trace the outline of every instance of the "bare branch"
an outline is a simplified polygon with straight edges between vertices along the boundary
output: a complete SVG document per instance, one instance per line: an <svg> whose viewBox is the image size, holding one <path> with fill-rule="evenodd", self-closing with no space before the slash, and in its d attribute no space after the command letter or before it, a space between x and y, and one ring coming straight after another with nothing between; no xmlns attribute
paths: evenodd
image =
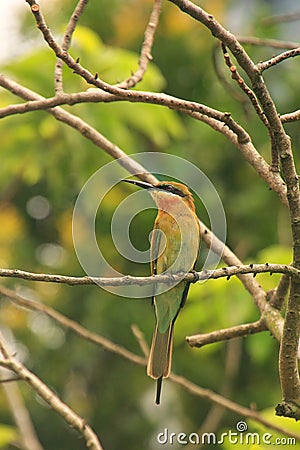
<svg viewBox="0 0 300 450"><path fill-rule="evenodd" d="M12 381L21 380L21 376L16 376L10 379L0 378L0 382L4 383L2 387L6 396L9 406L20 434L20 438L22 447L27 450L43 450L43 448L37 437L33 424L31 420L29 412L26 407L23 400L21 393L17 384L13 383L8 383L8 381Z"/></svg>
<svg viewBox="0 0 300 450"><path fill-rule="evenodd" d="M118 345L97 334L91 332L80 325L49 307L32 300L26 299L15 293L15 292L0 286L0 292L6 295L18 305L45 313L64 326L73 331L80 336L98 345L102 346L106 349L134 363L145 367L146 363L146 359L139 356L131 352L124 347ZM232 411L242 416L251 418L259 423L263 424L267 427L278 431L287 436L295 437L296 439L300 439L298 435L275 425L271 422L264 419L259 413L235 403L212 391L196 385L185 378L171 373L170 380L186 389L193 394L207 399ZM16 373L23 379L29 383L39 394L39 379L37 383L38 387L36 389L35 378L26 379L26 375L31 373L25 369L25 373L17 368L13 367L6 361L5 366ZM11 358L6 348L0 343L0 348L6 360ZM74 413L78 422L78 417L74 412L67 420L73 420ZM52 392L45 385L46 395ZM85 428L80 432L86 431L87 426L84 421ZM79 425L83 420L79 417ZM4 365L0 359L0 364ZM99 447L90 447L98 449ZM55 409L54 405L50 404Z"/></svg>
<svg viewBox="0 0 300 450"><path fill-rule="evenodd" d="M296 48L291 50L289 50L276 56L272 58L267 61L263 62L257 64L258 69L262 72L267 69L276 65L290 58L292 58L300 55L300 46Z"/></svg>
<svg viewBox="0 0 300 450"><path fill-rule="evenodd" d="M213 402L227 409L232 411L240 416L247 417L262 424L267 427L275 430L284 435L293 437L299 440L300 439L300 435L294 433L280 427L274 424L274 422L270 422L262 417L257 411L243 407L220 395L208 389L203 388L195 384L183 377L171 373L169 379L181 386L189 392L195 395Z"/></svg>
<svg viewBox="0 0 300 450"><path fill-rule="evenodd" d="M70 126L78 131L86 138L105 151L120 162L130 173L137 174L138 177L143 180L152 183L156 183L156 178L148 172L145 168L128 156L117 146L110 141L104 136L80 118L66 111L59 107L48 109L47 112L54 116L56 119ZM15 95L27 100L45 100L43 97L13 81L2 75L0 75L0 85L4 87Z"/></svg>
<svg viewBox="0 0 300 450"><path fill-rule="evenodd" d="M153 46L155 33L159 22L159 18L161 10L162 0L154 0L153 7L144 35L144 39L138 64L138 68L136 72L131 75L128 79L117 85L120 88L127 89L132 88L138 84L143 78L148 66L148 64L152 59L151 51Z"/></svg>
<svg viewBox="0 0 300 450"><path fill-rule="evenodd" d="M298 109L298 110L291 113L284 114L280 116L282 123L287 123L291 122L298 121L300 120L300 109Z"/></svg>
<svg viewBox="0 0 300 450"><path fill-rule="evenodd" d="M192 17L206 26L214 36L230 49L239 64L246 72L251 82L252 88L262 107L274 134L275 144L274 148L278 150L280 158L283 176L287 185L287 194L293 238L293 265L298 268L300 264L300 202L298 176L295 168L290 139L285 132L273 101L262 77L262 70L293 56L300 54L300 47L273 58L271 64L256 66L232 33L228 32L214 17L188 0L169 0ZM278 408L278 412L296 418L300 419L300 382L297 363L298 347L300 332L300 283L292 278L289 301L288 302L280 353L280 376L283 395L283 402Z"/></svg>
<svg viewBox="0 0 300 450"><path fill-rule="evenodd" d="M34 0L26 0L30 5L38 27L42 33L45 40L51 49L55 52L56 56L64 61L74 72L82 77L90 84L121 99L131 102L139 102L148 103L166 106L173 109L197 111L208 116L225 123L232 131L236 133L238 138L241 143L246 143L249 138L246 132L242 132L243 128L234 121L229 113L224 113L214 109L198 103L180 99L166 94L157 94L149 92L121 89L119 87L111 85L103 81L96 77L84 68L65 51L59 45L55 40L51 32L46 23L39 7Z"/></svg>
<svg viewBox="0 0 300 450"><path fill-rule="evenodd" d="M145 365L145 359L140 357L120 346L95 333L91 332L76 322L70 319L48 306L36 301L25 298L11 290L0 285L0 293L10 299L16 304L22 307L32 310L41 312L46 314L61 325L71 330L79 336L91 342L98 344L107 350L135 363L141 365Z"/></svg>
<svg viewBox="0 0 300 450"><path fill-rule="evenodd" d="M126 154L97 131L76 116L54 106L60 104L68 104L70 105L84 101L89 101L94 102L112 100L109 94L97 91L72 94L62 94L58 97L46 99L32 91L23 87L0 74L0 85L22 98L31 100L29 102L17 105L13 105L0 109L0 118L13 114L37 110L44 109L58 119L76 129L87 138L91 140L94 144L103 149L113 157L117 159L124 158ZM231 141L242 153L245 158L268 184L271 189L278 194L282 203L287 204L285 184L279 174L272 172L270 167L256 150L245 131L234 122L230 116L225 118L223 113L222 120L214 119L204 114L182 109L178 110L188 115L207 124L217 131L221 133ZM155 183L154 177L146 173L146 169L139 166L127 156L126 162L128 170L132 173L141 172L141 179ZM226 120L228 128L224 126ZM114 96L114 101L118 101Z"/></svg>
<svg viewBox="0 0 300 450"><path fill-rule="evenodd" d="M169 274L169 273L144 277L139 277L127 275L126 276L109 278L107 277L91 277L87 276L81 277L68 276L55 274L48 274L28 272L17 269L0 269L0 277L15 278L39 282L49 282L67 284L72 286L77 285L91 285L96 284L99 286L115 286L138 285L143 286L153 284L158 282L167 284L171 282L181 281L183 276L186 281L192 282L211 279L224 278L229 278L235 275L240 276L244 274L275 273L281 273L295 277L300 278L300 271L292 266L280 264L267 264L259 264L239 265L224 267L220 269L210 270L206 270L199 272L195 272L185 275L181 273L177 274Z"/></svg>
<svg viewBox="0 0 300 450"><path fill-rule="evenodd" d="M205 123L218 132L226 136L231 142L241 153L247 162L255 169L258 174L279 197L281 202L287 207L286 187L285 183L278 172L274 172L271 167L258 152L251 141L244 143L240 143L236 135L231 130L224 127L224 124L216 120L196 112L186 111L182 111L186 114Z"/></svg>
<svg viewBox="0 0 300 450"><path fill-rule="evenodd" d="M65 32L62 44L62 49L67 52L71 43L73 33L74 33L77 23L85 8L89 0L79 0L77 5L73 13L67 26L66 32ZM63 93L63 81L62 77L63 75L62 71L63 67L63 63L61 59L58 59L56 63L54 75L54 79L55 91L57 95Z"/></svg>
<svg viewBox="0 0 300 450"><path fill-rule="evenodd" d="M199 348L205 345L213 343L253 334L268 330L263 320L261 319L252 323L239 325L231 328L223 329L208 333L204 334L200 334L186 337L186 341L191 347L195 347Z"/></svg>
<svg viewBox="0 0 300 450"><path fill-rule="evenodd" d="M257 46L264 46L273 48L284 49L294 49L298 47L299 47L299 43L290 41L285 41L273 39L262 38L258 38L253 36L247 37L243 37L239 36L237 38L240 43L245 44Z"/></svg>
<svg viewBox="0 0 300 450"><path fill-rule="evenodd" d="M2 336L0 334L0 349L3 357L0 361L0 365L13 371L18 376L23 379L26 383L32 387L34 391L38 393L43 400L67 422L70 426L78 431L83 437L85 439L86 445L89 449L96 450L103 450L97 436L90 426L77 414L68 406L44 383L34 374L31 372L21 363L9 353L7 346Z"/></svg>
<svg viewBox="0 0 300 450"><path fill-rule="evenodd" d="M263 23L266 25L272 25L272 24L288 22L296 21L300 20L300 12L298 12L294 11L296 12L285 14L279 14L268 17L263 20Z"/></svg>
<svg viewBox="0 0 300 450"><path fill-rule="evenodd" d="M272 296L271 297L269 302L271 306L279 310L282 310L284 304L285 298L288 292L290 285L290 277L289 277L284 274L281 278L279 283Z"/></svg>
<svg viewBox="0 0 300 450"><path fill-rule="evenodd" d="M26 103L14 105L9 105L8 107L0 108L0 117L6 117L15 114L21 114L37 110L53 110L56 106L65 104L72 105L77 103L88 102L98 103L103 102L128 101L133 103L139 102L159 105L167 107L171 109L176 109L180 111L195 111L213 118L225 124L237 135L239 142L244 143L249 142L249 136L238 123L233 120L229 113L225 113L198 103L186 100L183 100L173 96L161 93L155 93L135 90L133 91L123 90L107 84L97 79L98 83L103 84L110 87L104 91L92 90L85 92L70 94L63 94L47 99L31 91L36 98ZM8 85L14 82L7 79L4 75L0 75L0 85L9 89ZM113 91L112 95L108 94L109 91Z"/></svg>
<svg viewBox="0 0 300 450"><path fill-rule="evenodd" d="M148 358L149 354L149 347L146 341L145 337L143 333L140 329L136 324L131 325L131 329L145 357Z"/></svg>
<svg viewBox="0 0 300 450"><path fill-rule="evenodd" d="M259 118L267 129L269 134L272 146L272 163L271 170L275 172L279 172L279 154L276 141L274 138L274 134L266 116L259 103L256 96L246 83L239 73L236 67L232 62L229 54L226 49L226 47L222 42L222 48L226 64L229 68L231 73L232 78L236 81L238 85L247 96L252 104Z"/></svg>

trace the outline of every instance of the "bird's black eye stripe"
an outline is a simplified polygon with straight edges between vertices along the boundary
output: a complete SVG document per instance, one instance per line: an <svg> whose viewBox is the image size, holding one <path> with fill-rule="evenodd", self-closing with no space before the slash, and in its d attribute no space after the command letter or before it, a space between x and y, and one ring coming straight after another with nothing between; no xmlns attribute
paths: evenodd
<svg viewBox="0 0 300 450"><path fill-rule="evenodd" d="M165 184L160 186L161 188L176 195L178 195L182 197L183 197L187 196L179 189L170 184Z"/></svg>

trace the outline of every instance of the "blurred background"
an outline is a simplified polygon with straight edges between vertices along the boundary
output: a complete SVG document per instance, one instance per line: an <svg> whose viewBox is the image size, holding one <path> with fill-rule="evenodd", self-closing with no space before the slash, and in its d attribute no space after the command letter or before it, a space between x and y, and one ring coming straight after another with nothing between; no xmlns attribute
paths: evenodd
<svg viewBox="0 0 300 450"><path fill-rule="evenodd" d="M235 430L236 423L242 418L228 411L210 410L214 406L204 399L191 395L175 384L165 381L161 407L154 405L155 383L147 377L144 369L79 338L44 315L18 308L1 298L1 322L6 335L14 344L22 361L93 426L106 450L154 450L160 447L155 437L166 428L172 432L202 432ZM44 112L32 113L4 118L0 122L1 145L0 150L0 267L21 269L35 272L85 275L76 257L72 239L72 213L77 196L87 179L112 158L76 132ZM129 154L149 151L164 152L183 157L197 165L212 181L224 205L228 229L227 245L245 262L289 263L291 258L289 221L287 211L231 143L204 124L170 110L151 105L120 103L111 104L84 104L64 108L84 119ZM273 408L281 399L277 365L279 345L267 332L227 343L213 344L200 349L190 349L184 339L186 335L210 331L256 320L260 317L251 298L237 279L212 281L191 287L188 301L176 324L173 371L202 386L223 394L236 402L261 410L269 420L275 421ZM153 51L153 61L139 89L161 91L227 111L249 132L259 152L270 162L270 147L267 133L242 94L231 80L215 41L206 29L165 1ZM85 66L107 82L116 83L128 77L137 67L138 55L152 4L152 0L90 0L76 30L70 53ZM132 324L137 324L150 344L154 318L150 300L131 300L113 295L95 286L78 287L13 280L1 281L23 295L47 304L88 328L139 354L141 350L131 330ZM1 47L0 60L1 72L44 96L54 96L53 77L55 58L38 31L25 0L0 4ZM299 1L206 0L199 3L238 36L252 36L300 42L299 22L276 23L265 20L275 14L299 12ZM25 385L19 384L40 439L46 450L77 450L85 448L83 441ZM128 194L128 187L116 186L103 204L96 231L104 253L115 268L124 274L149 275L148 265L129 263L113 247L110 235L110 220L117 206ZM291 59L265 72L265 79L281 114L300 108L299 78L300 59ZM48 24L57 38L61 39L70 15L76 4L74 0L40 2ZM0 448L12 449L16 431L5 394L0 390ZM141 250L146 250L155 213L140 213L132 223L130 231L134 245ZM68 69L64 70L64 85L67 92L86 90L89 86ZM254 62L270 58L278 49L245 45ZM300 123L285 125L293 140L296 162L299 162ZM260 275L256 277L266 290L273 289L279 281L279 276ZM1 88L0 106L21 101ZM209 225L203 205L197 201L198 215ZM297 425L288 420L276 418L276 422L296 430ZM220 81L217 72L224 75L230 84L229 90ZM227 442L213 447L227 450L232 445ZM249 430L258 431L257 424L249 422ZM175 443L164 448L182 448Z"/></svg>

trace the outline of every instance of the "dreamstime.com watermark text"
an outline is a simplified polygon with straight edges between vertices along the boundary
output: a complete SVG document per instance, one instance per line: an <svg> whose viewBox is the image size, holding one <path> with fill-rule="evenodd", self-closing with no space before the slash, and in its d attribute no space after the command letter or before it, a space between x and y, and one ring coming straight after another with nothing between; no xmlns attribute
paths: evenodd
<svg viewBox="0 0 300 450"><path fill-rule="evenodd" d="M248 427L247 423L243 421L238 421L234 430L229 430L218 435L212 432L205 432L201 434L194 432L188 434L181 432L171 432L167 427L157 435L157 442L161 445L178 445L176 444L187 445L189 444L194 445L204 444L213 445L219 445L227 442L233 445L260 445L260 444L277 446L276 445L286 446L296 445L296 439L292 437L276 437L270 433L267 432L262 434L255 432L247 432Z"/></svg>

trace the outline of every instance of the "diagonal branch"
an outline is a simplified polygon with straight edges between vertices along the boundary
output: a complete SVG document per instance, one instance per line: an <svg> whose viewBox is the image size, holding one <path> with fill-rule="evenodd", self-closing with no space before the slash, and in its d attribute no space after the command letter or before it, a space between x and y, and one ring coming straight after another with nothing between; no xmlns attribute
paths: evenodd
<svg viewBox="0 0 300 450"><path fill-rule="evenodd" d="M94 144L103 149L114 158L121 158L126 156L126 154L97 131L88 125L78 117L67 112L61 108L57 108L57 105L66 104L72 105L76 103L85 102L118 101L119 99L108 94L102 91L90 92L85 92L74 94L65 94L47 99L28 89L0 74L0 85L19 97L29 101L26 103L14 105L10 105L4 108L0 108L0 117L5 117L9 115L44 109L58 119L76 129L85 137L91 140ZM248 135L244 137L245 131L240 127L238 127L230 117L224 118L224 114L219 119L215 119L204 113L202 113L182 108L187 103L184 101L183 105L178 110L192 117L205 123L210 126L215 130L221 133L227 138L240 150L246 161L250 163L260 176L279 197L283 204L287 204L285 184L279 174L270 170L270 167L263 158L256 150ZM147 171L139 165L139 170L135 169L137 163L128 167L129 172L133 173L138 172L142 173ZM163 94L156 95L163 95L168 107L168 100L172 103L172 98L167 97ZM155 178L141 178L142 179L154 183ZM128 157L127 164L134 161ZM223 126L226 119L228 128ZM145 177L150 177L150 175L145 173Z"/></svg>
<svg viewBox="0 0 300 450"><path fill-rule="evenodd" d="M140 102L161 105L174 109L196 111L225 123L237 136L241 143L245 143L249 141L249 136L238 123L234 121L229 113L225 113L195 102L184 100L165 94L158 94L151 92L133 90L121 89L117 86L114 86L101 80L79 64L79 61L75 60L57 43L47 25L41 12L40 7L34 0L26 0L31 7L36 23L49 47L53 50L56 56L64 61L69 68L75 73L79 75L90 84L121 99L131 102Z"/></svg>
<svg viewBox="0 0 300 450"><path fill-rule="evenodd" d="M89 0L79 0L77 5L73 13L67 26L66 32L65 32L62 44L62 49L66 52L69 48L71 43L72 37L76 27L77 23L85 8ZM58 59L55 66L54 77L54 81L55 91L57 95L63 93L63 70L62 72L63 67L63 63L61 59Z"/></svg>
<svg viewBox="0 0 300 450"><path fill-rule="evenodd" d="M44 450L38 438L31 419L29 412L26 407L22 397L21 391L16 383L9 383L6 381L14 381L22 379L18 376L7 380L7 379L2 378L0 373L0 382L3 383L2 387L6 396L9 407L13 416L15 422L19 431L22 448L26 450Z"/></svg>
<svg viewBox="0 0 300 450"><path fill-rule="evenodd" d="M300 55L300 47L297 47L297 48L284 52L266 61L260 63L259 62L257 66L261 72L274 66L290 58L292 58Z"/></svg>
<svg viewBox="0 0 300 450"><path fill-rule="evenodd" d="M28 309L41 312L46 314L61 325L71 330L78 335L88 341L98 344L107 350L120 356L137 364L144 365L145 363L145 359L139 356L95 333L91 332L76 322L60 313L54 309L37 301L28 299L7 288L0 286L0 293L8 298L18 305Z"/></svg>
<svg viewBox="0 0 300 450"><path fill-rule="evenodd" d="M145 32L140 56L138 64L138 68L136 72L131 75L128 79L122 82L117 85L119 88L128 89L132 88L138 84L143 78L146 72L149 63L152 59L151 51L153 46L155 33L159 22L160 12L161 12L162 0L154 0L153 7Z"/></svg>
<svg viewBox="0 0 300 450"><path fill-rule="evenodd" d="M259 103L256 96L246 83L239 73L236 67L232 62L229 54L227 51L226 47L222 42L222 48L225 61L230 70L232 78L236 81L238 85L247 96L252 104L257 114L257 115L268 131L271 142L272 152L272 163L271 170L274 172L279 172L279 153L277 147L277 143L274 137L273 131L266 116Z"/></svg>
<svg viewBox="0 0 300 450"><path fill-rule="evenodd" d="M252 36L244 37L246 36L239 36L237 38L240 43L245 44L256 46L264 46L273 48L284 49L294 49L299 47L299 42L285 41L274 39L264 38L260 38Z"/></svg>
<svg viewBox="0 0 300 450"><path fill-rule="evenodd" d="M146 359L131 352L125 348L110 341L95 333L91 332L80 325L49 307L32 300L26 299L12 291L5 288L6 295L14 302L19 305L31 309L41 311L48 315L65 327L70 329L80 336L95 344L103 346L107 350L119 355L132 362L141 366L145 367L146 363ZM280 432L285 435L300 439L300 435L296 434L277 426L265 419L257 412L242 406L208 389L203 388L193 383L184 377L171 373L169 379L179 385L194 395L204 398L240 415L250 418L264 425L269 428ZM24 380L24 374L10 366L8 367ZM31 377L25 380L35 389L35 384L31 383ZM86 431L87 425L84 423L85 428L80 432ZM79 418L79 424L82 419ZM99 447L90 447L97 449ZM73 419L72 415L69 419ZM76 414L76 419L79 417Z"/></svg>
<svg viewBox="0 0 300 450"><path fill-rule="evenodd" d="M50 405L52 409L58 413L70 426L78 431L83 437L88 448L92 450L103 450L97 436L90 426L55 394L53 391L34 374L27 369L24 365L11 355L5 342L2 336L0 334L0 349L3 358L0 361L0 365L12 371L34 389L46 403Z"/></svg>
<svg viewBox="0 0 300 450"><path fill-rule="evenodd" d="M188 0L168 0L174 3L183 11L207 27L213 35L229 48L239 64L246 72L251 82L252 88L262 107L274 134L274 144L279 153L283 176L287 185L287 195L293 239L293 265L298 268L300 264L300 202L298 178L294 163L290 140L284 129L275 105L262 77L263 66L256 66L233 34L228 31L211 15ZM277 407L277 414L288 416L296 419L300 419L300 380L297 361L300 332L300 284L298 280L291 278L290 296L288 302L280 351L279 371L283 395L283 402ZM297 49L287 52L274 59L278 62L292 56L300 54L300 47Z"/></svg>

